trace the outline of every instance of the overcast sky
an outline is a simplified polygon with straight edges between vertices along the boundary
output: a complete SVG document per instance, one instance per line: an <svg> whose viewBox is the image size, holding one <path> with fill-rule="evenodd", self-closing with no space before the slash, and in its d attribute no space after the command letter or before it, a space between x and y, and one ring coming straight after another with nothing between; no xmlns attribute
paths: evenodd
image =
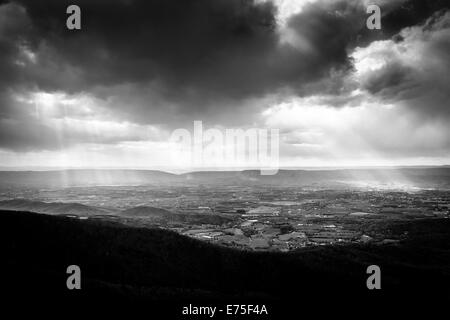
<svg viewBox="0 0 450 320"><path fill-rule="evenodd" d="M411 165L450 164L450 11L445 1L362 0L141 0L82 0L72 1L0 0L0 166L36 167L181 167L180 163L170 158L168 137L177 128L193 129L193 120L201 120L206 128L275 128L280 130L280 162L281 166ZM82 9L82 30L70 31L66 28L66 7L74 2ZM366 29L366 6L370 3L379 4L382 14L382 30Z"/></svg>

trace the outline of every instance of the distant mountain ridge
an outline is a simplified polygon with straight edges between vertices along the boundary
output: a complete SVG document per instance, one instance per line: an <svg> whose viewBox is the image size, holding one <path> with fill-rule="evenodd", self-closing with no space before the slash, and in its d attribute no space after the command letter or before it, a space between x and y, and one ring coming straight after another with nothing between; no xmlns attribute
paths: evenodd
<svg viewBox="0 0 450 320"><path fill-rule="evenodd" d="M221 224L230 221L230 218L225 217L218 214L189 214L174 212L165 209L148 206L138 206L123 210L117 210L110 208L101 208L93 206L89 206L77 203L64 203L56 202L52 203L22 199L7 200L0 201L0 210L20 211L29 212L33 212L50 215L71 215L83 217L104 216L112 216L126 218L146 219L150 223L190 223Z"/></svg>
<svg viewBox="0 0 450 320"><path fill-rule="evenodd" d="M57 170L53 171L0 171L0 185L7 186L21 186L25 185L30 186L52 186L56 187L75 186L115 185L138 185L152 183L170 182L177 179L176 175L160 171L144 170Z"/></svg>
<svg viewBox="0 0 450 320"><path fill-rule="evenodd" d="M425 167L423 168L389 168L355 169L317 170L280 170L274 175L261 175L258 170L231 171L202 171L179 174L174 174L161 171L147 170L72 170L50 171L0 171L0 187L59 187L82 186L145 185L205 184L220 185L242 185L265 184L302 186L322 184L329 184L333 185L366 183L371 184L402 184L420 187L427 187L450 188L450 167Z"/></svg>
<svg viewBox="0 0 450 320"><path fill-rule="evenodd" d="M0 209L5 210L23 211L27 211L47 214L54 215L64 214L69 215L81 215L86 216L111 214L112 212L108 210L91 206L89 206L77 203L68 203L54 202L50 203L38 201L29 200L25 199L14 199L12 200L8 200L0 201Z"/></svg>
<svg viewBox="0 0 450 320"><path fill-rule="evenodd" d="M8 200L0 201L0 210L26 211L54 215L77 215L82 216L105 215L110 215L112 214L127 217L163 217L174 216L177 214L161 208L142 206L135 207L121 211L119 210L102 208L75 203L46 202L24 199L14 199Z"/></svg>

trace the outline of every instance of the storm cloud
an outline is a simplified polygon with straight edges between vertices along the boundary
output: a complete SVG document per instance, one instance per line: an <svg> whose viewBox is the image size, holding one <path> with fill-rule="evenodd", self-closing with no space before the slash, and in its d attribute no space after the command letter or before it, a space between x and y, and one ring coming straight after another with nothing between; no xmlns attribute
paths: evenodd
<svg viewBox="0 0 450 320"><path fill-rule="evenodd" d="M152 103L160 107L168 102L194 108L210 108L225 103L229 106L246 99L273 93L282 88L301 89L304 84L328 76L330 71L349 68L350 62L346 53L347 46L365 29L365 7L357 1L322 1L310 4L304 8L303 12L290 19L289 26L303 43L303 47L280 42L281 37L275 19L277 8L270 2L256 3L250 0L189 0L181 2L175 0L157 1L77 1L82 10L82 30L78 32L68 31L65 26L67 1L37 1L17 0L2 7L2 19L10 22L1 45L9 48L5 52L8 56L2 58L3 79L45 91L56 91L75 92L115 87L127 84L139 84L141 92L149 92L153 99ZM26 61L26 54L34 56L33 61ZM19 55L23 55L22 64L16 64Z"/></svg>
<svg viewBox="0 0 450 320"><path fill-rule="evenodd" d="M79 144L118 144L131 141L147 141L166 137L173 128L189 126L196 119L215 126L241 127L267 123L264 113L287 101L310 101L309 97L320 100L328 108L342 109L377 103L394 105L411 119L432 125L433 119L450 118L447 105L449 88L449 18L446 1L397 0L393 1L372 1L382 6L382 30L367 30L366 25L368 1L346 0L319 0L302 2L301 9L291 14L283 13L283 24L279 20L279 1L227 0L124 0L120 1L82 0L74 2L82 8L82 30L72 31L66 29L66 8L74 1L32 0L0 1L0 148L17 151L62 149ZM410 143L411 147L405 153L421 154L420 147ZM382 149L384 145L364 134L373 146ZM79 104L54 102L55 97L61 100L75 100ZM52 101L35 100L49 93ZM396 144L385 150L402 150ZM447 139L444 144L435 148L447 148ZM298 152L290 149L287 154ZM285 138L294 141L295 137Z"/></svg>
<svg viewBox="0 0 450 320"><path fill-rule="evenodd" d="M438 11L420 25L403 29L394 40L377 41L367 47L356 50L353 55L361 65L372 63L372 67L362 71L358 75L362 88L385 101L399 104L421 115L424 121L429 117L450 119L450 110L448 102L450 98L450 11Z"/></svg>

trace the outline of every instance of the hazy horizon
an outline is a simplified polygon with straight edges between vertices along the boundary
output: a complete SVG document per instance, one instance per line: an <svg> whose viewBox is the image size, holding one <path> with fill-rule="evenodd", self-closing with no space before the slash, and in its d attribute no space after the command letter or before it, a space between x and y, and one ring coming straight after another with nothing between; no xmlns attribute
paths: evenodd
<svg viewBox="0 0 450 320"><path fill-rule="evenodd" d="M0 171L55 171L78 170L109 170L114 171L114 170L137 171L158 171L176 174L180 174L192 172L214 171L223 172L257 171L261 168L253 167L246 167L236 168L232 167L216 168L212 167L200 168L191 168L179 169L159 167L39 167L41 166L35 167L32 166L28 167L12 167L0 166ZM425 165L404 165L366 166L321 166L299 167L279 167L278 170L302 170L306 171L347 170L352 170L365 169L369 170L374 169L411 169L418 168L416 169L435 168L445 168L450 167L450 164L434 165Z"/></svg>

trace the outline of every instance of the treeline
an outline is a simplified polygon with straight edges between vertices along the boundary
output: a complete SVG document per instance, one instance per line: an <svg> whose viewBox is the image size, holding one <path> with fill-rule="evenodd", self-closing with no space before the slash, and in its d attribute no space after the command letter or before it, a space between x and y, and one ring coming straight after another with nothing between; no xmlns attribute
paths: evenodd
<svg viewBox="0 0 450 320"><path fill-rule="evenodd" d="M234 300L328 302L349 302L353 303L425 300L450 300L450 220L427 220L402 223L394 227L400 232L410 230L409 240L397 244L380 246L370 245L353 245L318 247L287 253L259 252L246 252L217 246L179 235L173 232L159 229L132 228L111 222L83 221L63 217L24 213L0 211L0 246L4 279L3 286L11 297L53 299L78 299L89 301L116 299L127 301L154 301L163 300L178 301L209 300L227 301ZM377 293L366 288L366 268L372 264L380 265L382 272L382 290ZM66 289L66 268L70 265L79 265L82 272L82 290L75 292Z"/></svg>

